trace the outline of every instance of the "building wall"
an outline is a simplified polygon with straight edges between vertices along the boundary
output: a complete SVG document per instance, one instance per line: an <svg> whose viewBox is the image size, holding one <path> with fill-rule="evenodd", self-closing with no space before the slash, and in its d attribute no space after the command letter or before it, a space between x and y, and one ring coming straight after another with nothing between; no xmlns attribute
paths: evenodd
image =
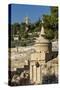
<svg viewBox="0 0 60 90"><path fill-rule="evenodd" d="M40 44L36 44L35 46L36 52L43 52L41 51L47 52L51 52L52 51L52 47L51 43L47 44L49 43L42 43Z"/></svg>

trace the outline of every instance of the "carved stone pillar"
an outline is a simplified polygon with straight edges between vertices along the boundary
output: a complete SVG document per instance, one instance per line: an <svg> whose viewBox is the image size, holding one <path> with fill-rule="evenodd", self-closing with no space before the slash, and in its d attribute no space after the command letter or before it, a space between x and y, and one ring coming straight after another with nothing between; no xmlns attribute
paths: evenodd
<svg viewBox="0 0 60 90"><path fill-rule="evenodd" d="M40 67L41 66L37 67L36 71L37 69L37 77L36 80L37 78L37 83L40 83Z"/></svg>
<svg viewBox="0 0 60 90"><path fill-rule="evenodd" d="M34 66L30 65L30 79L32 82L33 78L33 67Z"/></svg>
<svg viewBox="0 0 60 90"><path fill-rule="evenodd" d="M33 69L33 82L36 82L36 66L34 64Z"/></svg>

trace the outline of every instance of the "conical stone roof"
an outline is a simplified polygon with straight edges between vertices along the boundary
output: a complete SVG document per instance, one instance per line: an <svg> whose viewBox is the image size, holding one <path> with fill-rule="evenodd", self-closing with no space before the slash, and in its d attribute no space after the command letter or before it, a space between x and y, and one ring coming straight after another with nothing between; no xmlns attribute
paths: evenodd
<svg viewBox="0 0 60 90"><path fill-rule="evenodd" d="M41 31L39 36L40 37L36 39L36 43L49 43L49 40L44 38L44 36L45 34L43 25L42 24Z"/></svg>

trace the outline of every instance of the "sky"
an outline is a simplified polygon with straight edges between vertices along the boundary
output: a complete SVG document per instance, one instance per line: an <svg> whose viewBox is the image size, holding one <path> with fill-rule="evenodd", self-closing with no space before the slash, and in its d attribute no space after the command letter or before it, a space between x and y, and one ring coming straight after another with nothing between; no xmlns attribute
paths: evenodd
<svg viewBox="0 0 60 90"><path fill-rule="evenodd" d="M40 6L34 5L30 5L16 4L12 4L11 7L11 23L13 24L14 23L18 23L16 22L20 23L24 21L24 17L27 16L28 16L31 22L32 23L36 22L38 20L40 19L38 18L42 19L42 15L45 14L50 14L50 7L48 6L42 6L38 5Z"/></svg>

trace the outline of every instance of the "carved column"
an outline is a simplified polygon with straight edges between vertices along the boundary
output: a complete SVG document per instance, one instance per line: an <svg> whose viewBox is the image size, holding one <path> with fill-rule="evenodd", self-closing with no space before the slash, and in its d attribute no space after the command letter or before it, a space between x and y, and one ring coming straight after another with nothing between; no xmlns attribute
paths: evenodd
<svg viewBox="0 0 60 90"><path fill-rule="evenodd" d="M37 67L37 83L40 83L40 67L41 66Z"/></svg>
<svg viewBox="0 0 60 90"><path fill-rule="evenodd" d="M36 66L34 64L33 69L33 82L36 82Z"/></svg>
<svg viewBox="0 0 60 90"><path fill-rule="evenodd" d="M32 82L33 78L33 74L32 76L33 72L33 67L34 66L30 65L30 79Z"/></svg>

